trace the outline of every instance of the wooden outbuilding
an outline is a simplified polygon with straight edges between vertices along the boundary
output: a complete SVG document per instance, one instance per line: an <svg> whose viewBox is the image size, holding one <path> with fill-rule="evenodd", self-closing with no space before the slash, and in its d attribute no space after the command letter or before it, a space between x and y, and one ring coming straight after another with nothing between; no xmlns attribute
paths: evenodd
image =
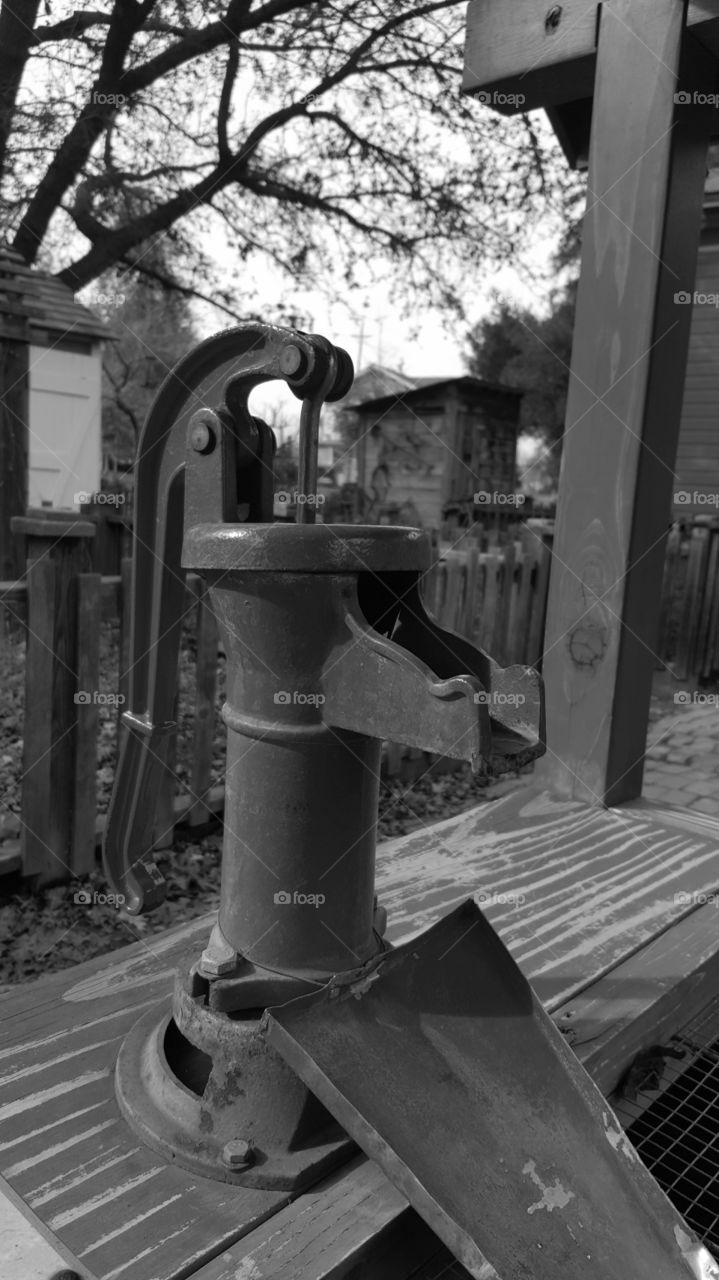
<svg viewBox="0 0 719 1280"><path fill-rule="evenodd" d="M101 427L102 342L109 334L108 325L89 309L75 301L72 291L49 273L27 266L19 254L4 247L0 254L0 579L16 578L22 570L10 524L11 517L23 514L28 507L79 508L79 496L99 492L102 460Z"/></svg>

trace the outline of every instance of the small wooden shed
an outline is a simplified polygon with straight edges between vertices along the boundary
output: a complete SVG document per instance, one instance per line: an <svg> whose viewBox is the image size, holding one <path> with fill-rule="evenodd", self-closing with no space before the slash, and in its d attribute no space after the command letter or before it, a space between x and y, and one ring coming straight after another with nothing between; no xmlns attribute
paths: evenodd
<svg viewBox="0 0 719 1280"><path fill-rule="evenodd" d="M353 402L350 409L355 416L356 442L352 447L358 487L371 495L376 506L375 519L414 523L438 529L448 508L455 507L470 517L485 507L505 504L511 508L516 496L516 452L521 392L490 384L470 375L451 378L424 377L411 379L399 374L406 386Z"/></svg>
<svg viewBox="0 0 719 1280"><path fill-rule="evenodd" d="M3 247L0 253L0 575L5 579L18 575L10 517L23 514L27 507L78 508L78 495L94 493L100 489L102 342L110 334L107 324L86 307L76 302L71 290L50 274L27 266L18 253Z"/></svg>

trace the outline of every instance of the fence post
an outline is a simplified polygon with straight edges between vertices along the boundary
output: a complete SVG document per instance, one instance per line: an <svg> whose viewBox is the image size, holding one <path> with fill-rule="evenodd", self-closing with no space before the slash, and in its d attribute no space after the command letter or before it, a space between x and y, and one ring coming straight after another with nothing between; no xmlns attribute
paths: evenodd
<svg viewBox="0 0 719 1280"><path fill-rule="evenodd" d="M96 788L99 711L97 703L93 700L76 706L77 720L75 750L75 764L71 866L76 875L86 875L95 868L95 828L97 812L97 797ZM79 689L89 691L100 689L100 642L102 607L100 574L78 574L77 581L77 664Z"/></svg>
<svg viewBox="0 0 719 1280"><path fill-rule="evenodd" d="M203 583L197 605L196 688L194 726L193 756L191 776L191 803L186 819L191 827L205 822L212 816L205 801L210 789L215 723L215 695L217 675L218 641L218 627L209 599L209 593Z"/></svg>
<svg viewBox="0 0 719 1280"><path fill-rule="evenodd" d="M77 640L78 631L77 576L90 568L89 540L95 535L94 524L75 518L14 517L12 531L25 537L27 550L28 626L22 804L21 809L23 875L37 876L39 885L68 880L73 873L73 814L76 798L75 783L78 706L74 696L79 692Z"/></svg>

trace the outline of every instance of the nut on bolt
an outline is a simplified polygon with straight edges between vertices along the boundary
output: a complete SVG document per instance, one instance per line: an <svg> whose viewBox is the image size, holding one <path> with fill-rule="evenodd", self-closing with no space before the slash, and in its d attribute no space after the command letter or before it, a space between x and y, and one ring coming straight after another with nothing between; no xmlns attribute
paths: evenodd
<svg viewBox="0 0 719 1280"><path fill-rule="evenodd" d="M210 410L200 410L190 419L189 439L192 449L198 453L207 454L213 451L216 443L219 421L216 414Z"/></svg>
<svg viewBox="0 0 719 1280"><path fill-rule="evenodd" d="M236 1139L225 1144L222 1155L223 1161L228 1168L237 1169L248 1168L254 1163L255 1157L254 1149L250 1143L241 1139Z"/></svg>

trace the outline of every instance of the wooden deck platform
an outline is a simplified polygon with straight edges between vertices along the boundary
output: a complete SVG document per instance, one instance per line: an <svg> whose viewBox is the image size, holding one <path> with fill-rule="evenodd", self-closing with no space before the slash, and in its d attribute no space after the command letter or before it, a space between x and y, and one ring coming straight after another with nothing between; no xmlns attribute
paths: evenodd
<svg viewBox="0 0 719 1280"><path fill-rule="evenodd" d="M283 1193L245 1190L213 1183L173 1167L142 1145L119 1117L113 1093L113 1067L121 1039L139 1014L168 994L176 965L206 940L210 918L204 918L0 997L3 1034L0 1052L0 1174L45 1228L96 1280L266 1280L331 1280L363 1274L401 1280L426 1263L427 1278L447 1259L441 1246L376 1166L362 1157L290 1204ZM389 913L391 939L407 938L474 894L603 1091L609 1093L637 1049L682 1024L719 986L715 906L701 897L719 888L719 825L698 816L638 803L608 811L527 791L520 792L379 848L378 892Z"/></svg>

